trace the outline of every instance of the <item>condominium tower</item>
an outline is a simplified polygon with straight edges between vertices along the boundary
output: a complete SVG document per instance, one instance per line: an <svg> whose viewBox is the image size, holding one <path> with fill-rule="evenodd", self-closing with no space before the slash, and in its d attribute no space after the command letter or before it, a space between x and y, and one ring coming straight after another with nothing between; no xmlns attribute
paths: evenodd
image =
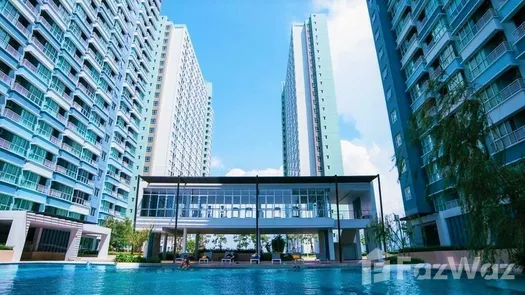
<svg viewBox="0 0 525 295"><path fill-rule="evenodd" d="M284 176L318 176L343 175L337 111L326 16L322 14L313 14L303 23L292 25L288 63L285 81L282 86L282 123Z"/></svg>
<svg viewBox="0 0 525 295"><path fill-rule="evenodd" d="M152 112L147 136L148 138L143 175L168 176L208 176L210 171L211 136L213 116L213 112L211 104L212 90L211 83L207 83L204 79L186 26L174 24L162 16L161 27L159 37L161 41L158 48L155 84Z"/></svg>
<svg viewBox="0 0 525 295"><path fill-rule="evenodd" d="M465 245L468 241L465 216L459 206L457 193L445 185L437 165L430 156L433 144L432 138L428 135L421 138L420 144L415 146L410 143L408 132L409 116L418 112L424 104L434 102L435 98L426 91L430 79L441 79L450 91L458 84L469 83L483 100L491 122L490 143L491 155L502 155L507 164L519 161L525 151L525 44L525 0L388 0L367 0L370 17L380 69L396 156L405 159L403 171L399 171L406 219L417 220L414 242L419 245Z"/></svg>
<svg viewBox="0 0 525 295"><path fill-rule="evenodd" d="M143 118L148 101L149 72L153 65L154 42L159 20L160 0L46 0L5 0L0 2L0 191L0 209L29 210L94 222L101 222L109 216L120 218L133 213L132 199L136 175L143 151L138 148L140 130L145 123Z"/></svg>

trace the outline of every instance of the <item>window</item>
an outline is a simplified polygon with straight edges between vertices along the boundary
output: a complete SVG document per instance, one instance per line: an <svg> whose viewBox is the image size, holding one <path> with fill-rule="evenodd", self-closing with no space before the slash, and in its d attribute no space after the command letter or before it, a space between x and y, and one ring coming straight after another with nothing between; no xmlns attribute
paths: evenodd
<svg viewBox="0 0 525 295"><path fill-rule="evenodd" d="M393 124L394 123L397 121L397 114L396 110L393 110L390 114L391 123Z"/></svg>
<svg viewBox="0 0 525 295"><path fill-rule="evenodd" d="M405 159L404 158L401 162L401 173L403 173L407 171L407 168Z"/></svg>
<svg viewBox="0 0 525 295"><path fill-rule="evenodd" d="M146 150L147 152L151 152L152 151L152 147L148 146Z"/></svg>
<svg viewBox="0 0 525 295"><path fill-rule="evenodd" d="M378 52L378 58L379 60L383 57L384 53L383 47L381 47Z"/></svg>
<svg viewBox="0 0 525 295"><path fill-rule="evenodd" d="M389 88L388 89L386 92L386 100L389 101L391 99L392 95L392 90L393 89Z"/></svg>
<svg viewBox="0 0 525 295"><path fill-rule="evenodd" d="M380 35L379 29L378 27L374 33L374 35L376 42L378 40Z"/></svg>
<svg viewBox="0 0 525 295"><path fill-rule="evenodd" d="M376 19L376 13L374 12L371 17L371 21L373 25L374 24Z"/></svg>
<svg viewBox="0 0 525 295"><path fill-rule="evenodd" d="M157 110L152 110L152 114L155 115L157 114Z"/></svg>
<svg viewBox="0 0 525 295"><path fill-rule="evenodd" d="M90 211L90 215L93 216L95 216L96 210L96 208L92 207Z"/></svg>
<svg viewBox="0 0 525 295"><path fill-rule="evenodd" d="M155 124L156 123L156 119L154 118L151 119L151 124Z"/></svg>
<svg viewBox="0 0 525 295"><path fill-rule="evenodd" d="M158 101L154 101L154 106L158 106L159 102Z"/></svg>
<svg viewBox="0 0 525 295"><path fill-rule="evenodd" d="M145 166L143 170L145 172L149 172L149 166Z"/></svg>
<svg viewBox="0 0 525 295"><path fill-rule="evenodd" d="M388 75L388 71L386 65L385 67L382 71L382 78L385 79L386 79L386 78Z"/></svg>
<svg viewBox="0 0 525 295"><path fill-rule="evenodd" d="M409 186L407 188L406 186L404 190L405 196L405 200L407 201L412 199L411 192L411 190Z"/></svg>
<svg viewBox="0 0 525 295"><path fill-rule="evenodd" d="M149 131L149 133L154 133L155 132L155 128L150 128Z"/></svg>
<svg viewBox="0 0 525 295"><path fill-rule="evenodd" d="M151 142L149 143L153 142L153 137L148 137L148 142Z"/></svg>
<svg viewBox="0 0 525 295"><path fill-rule="evenodd" d="M400 134L397 134L395 137L395 139L396 147L400 147L402 144L402 139Z"/></svg>
<svg viewBox="0 0 525 295"><path fill-rule="evenodd" d="M150 162L150 156L146 156L145 158L145 162Z"/></svg>

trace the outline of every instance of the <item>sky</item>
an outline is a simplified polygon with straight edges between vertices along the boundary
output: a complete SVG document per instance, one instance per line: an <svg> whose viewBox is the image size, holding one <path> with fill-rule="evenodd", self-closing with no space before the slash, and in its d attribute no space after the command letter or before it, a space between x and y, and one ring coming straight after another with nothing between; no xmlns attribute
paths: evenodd
<svg viewBox="0 0 525 295"><path fill-rule="evenodd" d="M380 174L385 213L402 213L401 193L397 179L397 171L392 160L394 154L380 74L365 0L163 0L162 13L175 23L187 26L201 69L206 80L213 83L213 106L215 115L212 150L212 175L242 176L247 175L282 175L281 92L281 83L285 77L290 41L291 23L302 22L312 13L327 13L328 24L337 100L344 171L346 175L369 174Z"/></svg>

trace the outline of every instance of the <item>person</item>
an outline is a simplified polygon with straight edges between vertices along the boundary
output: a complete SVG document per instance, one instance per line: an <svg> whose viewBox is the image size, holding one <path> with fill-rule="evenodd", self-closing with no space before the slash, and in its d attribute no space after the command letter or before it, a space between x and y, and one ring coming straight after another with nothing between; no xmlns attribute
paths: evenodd
<svg viewBox="0 0 525 295"><path fill-rule="evenodd" d="M191 264L190 266L190 262L188 258L185 258L182 263L181 265L181 269L182 268L185 270L189 268L190 268Z"/></svg>

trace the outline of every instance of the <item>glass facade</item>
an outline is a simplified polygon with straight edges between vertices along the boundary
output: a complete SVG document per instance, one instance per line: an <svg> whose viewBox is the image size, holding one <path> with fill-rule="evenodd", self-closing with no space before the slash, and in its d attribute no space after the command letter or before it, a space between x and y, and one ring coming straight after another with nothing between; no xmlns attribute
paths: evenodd
<svg viewBox="0 0 525 295"><path fill-rule="evenodd" d="M140 164L140 149L137 139L144 115L144 107L149 101L148 85L153 61L151 54L159 22L160 0L36 0L14 1L0 0L0 193L2 197L1 209L30 210L49 213L92 222L101 222L110 215L120 218L129 213L128 206L134 208L127 196L133 189L130 184L137 174L133 168ZM105 201L115 213L111 214L98 210ZM112 194L101 193L108 184L113 185ZM119 152L116 157L107 157L114 149Z"/></svg>

